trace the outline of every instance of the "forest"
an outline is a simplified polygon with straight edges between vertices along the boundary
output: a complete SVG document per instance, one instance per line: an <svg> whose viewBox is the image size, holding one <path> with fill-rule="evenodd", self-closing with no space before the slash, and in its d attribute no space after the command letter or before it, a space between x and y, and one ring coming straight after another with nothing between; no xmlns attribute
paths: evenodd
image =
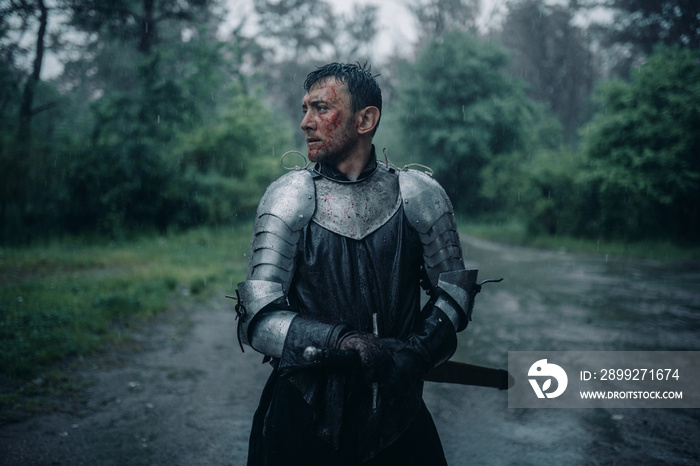
<svg viewBox="0 0 700 466"><path fill-rule="evenodd" d="M334 61L370 63L383 89L384 115L375 141L379 157L401 167L412 163L428 166L448 192L462 221L519 222L532 234L629 241L648 240L697 245L700 234L700 4L694 0L513 0L502 3L497 20L483 23L478 0L408 0L402 5L411 15L418 39L378 58L379 3L359 3L343 14L328 0L111 0L2 0L0 8L0 245L15 247L64 236L91 236L122 239L146 232L161 234L248 220L266 186L285 170L279 159L289 150L301 150L300 105L304 77L319 64Z"/></svg>

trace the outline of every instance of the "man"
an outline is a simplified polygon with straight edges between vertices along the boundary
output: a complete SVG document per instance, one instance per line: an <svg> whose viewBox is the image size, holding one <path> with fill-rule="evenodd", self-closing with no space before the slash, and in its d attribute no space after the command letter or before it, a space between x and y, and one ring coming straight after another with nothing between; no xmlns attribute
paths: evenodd
<svg viewBox="0 0 700 466"><path fill-rule="evenodd" d="M369 69L364 66L330 63L307 75L301 127L305 134L312 168L295 170L281 177L268 188L260 203L256 219L246 281L239 285L239 336L242 342L271 358L273 369L253 421L249 452L249 465L268 465L445 464L444 453L432 419L422 400L423 376L454 353L457 343L456 333L467 327L473 301L471 292L476 276L465 269L451 204L443 189L428 175L414 170L399 170L377 161L372 140L381 116L381 92ZM360 362L355 366L333 361L308 360L307 347L352 352ZM421 285L430 297L423 310L420 306Z"/></svg>

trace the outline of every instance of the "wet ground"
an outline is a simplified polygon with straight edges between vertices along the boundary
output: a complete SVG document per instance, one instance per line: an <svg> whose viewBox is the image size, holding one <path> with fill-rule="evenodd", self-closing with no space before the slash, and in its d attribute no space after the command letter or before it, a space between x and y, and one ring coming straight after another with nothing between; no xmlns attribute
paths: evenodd
<svg viewBox="0 0 700 466"><path fill-rule="evenodd" d="M248 433L253 412L269 369L252 350L241 353L234 336L235 322L230 300L218 299L198 310L174 309L136 338L143 350L135 353L102 355L91 360L78 376L91 384L81 405L0 428L0 465L245 465ZM665 264L592 255L582 255L507 247L467 238L464 253L480 270L480 278L505 278L501 284L486 285L478 297L473 321L460 338L460 347L454 359L475 364L506 368L508 351L619 350L700 350L700 264ZM524 465L557 464L577 465L700 464L700 413L694 409L508 409L506 392L493 389L428 383L425 398L439 428L450 465Z"/></svg>
<svg viewBox="0 0 700 466"><path fill-rule="evenodd" d="M473 321L460 338L461 345L455 358L466 362L507 368L508 351L698 351L700 345L700 263L669 264L609 257L604 254L582 255L503 246L467 238L464 252L480 269L480 278L505 278L501 284L485 285L478 298ZM431 386L426 396L437 419L444 418L440 429L451 464L527 465L546 464L595 465L632 465L645 464L700 465L700 409L507 409L507 396L504 392L476 387ZM457 425L446 419L458 419Z"/></svg>

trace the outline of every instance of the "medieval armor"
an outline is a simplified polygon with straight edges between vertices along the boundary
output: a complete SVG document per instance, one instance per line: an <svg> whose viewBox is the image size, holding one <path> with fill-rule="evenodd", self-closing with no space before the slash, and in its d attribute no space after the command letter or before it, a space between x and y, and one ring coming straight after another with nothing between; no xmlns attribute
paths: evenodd
<svg viewBox="0 0 700 466"><path fill-rule="evenodd" d="M378 164L374 156L357 181L349 182L324 164L289 172L270 186L260 204L256 219L246 282L239 284L242 311L239 320L239 336L244 343L273 358L276 371L270 383L288 387L277 379L281 370L315 412L316 435L337 448L349 434L339 428L346 416L358 420L362 428L352 434L361 460L375 456L406 431L422 408L422 376L454 353L457 344L456 331L465 329L473 300L470 287L476 281L476 271L465 271L451 203L442 188L429 175L413 170L401 170ZM320 371L303 356L307 345L336 349L344 337L356 332L372 333L375 313L381 342L390 350L391 360L379 385L379 403L371 404L372 390L351 373L341 370ZM432 298L421 311L420 296L422 282Z"/></svg>

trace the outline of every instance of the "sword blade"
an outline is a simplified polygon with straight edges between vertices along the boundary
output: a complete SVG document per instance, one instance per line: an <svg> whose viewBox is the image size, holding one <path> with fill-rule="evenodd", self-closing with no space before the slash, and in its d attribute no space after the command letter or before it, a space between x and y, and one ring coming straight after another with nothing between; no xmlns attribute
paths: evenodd
<svg viewBox="0 0 700 466"><path fill-rule="evenodd" d="M513 386L514 380L506 370L490 368L453 361L448 361L431 370L424 378L425 381L444 383L450 383L498 388L500 390L508 389Z"/></svg>

